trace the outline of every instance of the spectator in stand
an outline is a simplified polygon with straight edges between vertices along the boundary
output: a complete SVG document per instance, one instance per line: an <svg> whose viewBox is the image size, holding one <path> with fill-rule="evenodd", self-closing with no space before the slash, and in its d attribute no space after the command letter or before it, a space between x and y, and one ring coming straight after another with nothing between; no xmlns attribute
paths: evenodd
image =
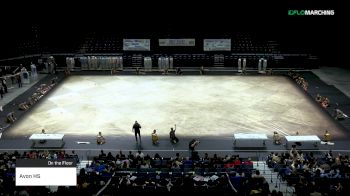
<svg viewBox="0 0 350 196"><path fill-rule="evenodd" d="M253 165L253 162L252 162L250 157L249 156L247 160L242 163L245 165Z"/></svg>
<svg viewBox="0 0 350 196"><path fill-rule="evenodd" d="M236 156L234 162L235 167L236 166L240 166L241 164L241 159L240 161L239 156Z"/></svg>
<svg viewBox="0 0 350 196"><path fill-rule="evenodd" d="M139 158L143 159L144 157L144 152L143 154L140 150L135 154L135 158Z"/></svg>
<svg viewBox="0 0 350 196"><path fill-rule="evenodd" d="M252 178L261 178L265 179L266 178L262 175L261 175L259 170L257 170L256 169L255 174L252 175Z"/></svg>

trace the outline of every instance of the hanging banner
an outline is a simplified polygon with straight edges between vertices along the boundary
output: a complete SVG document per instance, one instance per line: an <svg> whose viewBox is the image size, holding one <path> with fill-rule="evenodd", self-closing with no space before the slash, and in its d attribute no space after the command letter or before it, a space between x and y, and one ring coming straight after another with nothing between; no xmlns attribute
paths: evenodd
<svg viewBox="0 0 350 196"><path fill-rule="evenodd" d="M150 51L150 39L123 39L123 50L126 51Z"/></svg>
<svg viewBox="0 0 350 196"><path fill-rule="evenodd" d="M231 51L231 39L204 39L204 45L203 43L204 51Z"/></svg>
<svg viewBox="0 0 350 196"><path fill-rule="evenodd" d="M159 46L195 46L195 39L159 39Z"/></svg>

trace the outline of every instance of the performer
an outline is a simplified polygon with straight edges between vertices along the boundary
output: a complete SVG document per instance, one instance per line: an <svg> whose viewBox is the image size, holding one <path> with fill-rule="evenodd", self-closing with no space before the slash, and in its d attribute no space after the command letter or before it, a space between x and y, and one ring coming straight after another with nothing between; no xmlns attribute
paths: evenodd
<svg viewBox="0 0 350 196"><path fill-rule="evenodd" d="M181 69L179 68L181 67L177 67L176 70L176 75L182 75L183 73Z"/></svg>
<svg viewBox="0 0 350 196"><path fill-rule="evenodd" d="M281 139L279 134L277 134L279 133L275 131L273 137L274 144L279 145L281 144Z"/></svg>
<svg viewBox="0 0 350 196"><path fill-rule="evenodd" d="M175 144L180 140L176 137L175 133L176 129L176 125L175 123L175 128L174 130L171 126L170 134L169 132L171 142L174 144Z"/></svg>
<svg viewBox="0 0 350 196"><path fill-rule="evenodd" d="M329 132L327 131L329 130L326 130L324 136L324 142L330 142L331 138L331 136Z"/></svg>
<svg viewBox="0 0 350 196"><path fill-rule="evenodd" d="M295 145L300 146L302 145L301 142L295 142ZM299 132L297 130L296 135L297 136L299 136Z"/></svg>
<svg viewBox="0 0 350 196"><path fill-rule="evenodd" d="M141 143L141 139L140 132L141 126L136 120L135 122L132 129L133 129L133 130L135 134L135 138L137 143L138 143L137 134L139 137Z"/></svg>
<svg viewBox="0 0 350 196"><path fill-rule="evenodd" d="M98 145L101 145L105 143L105 138L103 137L101 132L99 132L97 136L96 141Z"/></svg>
<svg viewBox="0 0 350 196"><path fill-rule="evenodd" d="M319 103L323 102L322 101L322 97L318 94L317 93L315 100Z"/></svg>
<svg viewBox="0 0 350 196"><path fill-rule="evenodd" d="M164 69L162 74L164 75L168 75L168 71L169 72L168 68L166 68Z"/></svg>
<svg viewBox="0 0 350 196"><path fill-rule="evenodd" d="M2 100L3 98L4 93L5 94L3 86L0 86L0 96Z"/></svg>
<svg viewBox="0 0 350 196"><path fill-rule="evenodd" d="M204 66L201 66L200 71L200 75L204 75L205 73L205 71Z"/></svg>
<svg viewBox="0 0 350 196"><path fill-rule="evenodd" d="M23 102L18 105L20 111L21 110L25 111L30 108L29 107L29 106L25 100L24 102Z"/></svg>
<svg viewBox="0 0 350 196"><path fill-rule="evenodd" d="M40 140L39 143L45 143L47 141L45 140ZM45 129L42 129L41 133L44 134L46 134Z"/></svg>
<svg viewBox="0 0 350 196"><path fill-rule="evenodd" d="M344 112L337 108L335 109L334 110L334 115L336 120L344 120L345 118L349 118L348 117Z"/></svg>
<svg viewBox="0 0 350 196"><path fill-rule="evenodd" d="M16 119L15 115L14 117L14 112L13 111L7 114L7 123L14 123L14 122Z"/></svg>
<svg viewBox="0 0 350 196"><path fill-rule="evenodd" d="M330 102L328 98L325 97L322 102L322 104L321 102L322 107L327 108L328 107Z"/></svg>
<svg viewBox="0 0 350 196"><path fill-rule="evenodd" d="M195 147L201 142L197 139L194 139L190 141L189 146L189 150L190 156L192 159L196 159L198 155L195 151Z"/></svg>
<svg viewBox="0 0 350 196"><path fill-rule="evenodd" d="M189 144L189 150L194 151L195 151L195 147L201 142L197 139L192 139Z"/></svg>
<svg viewBox="0 0 350 196"><path fill-rule="evenodd" d="M151 136L152 140L152 144L155 145L159 143L158 141L158 137L155 129L154 128L152 135Z"/></svg>

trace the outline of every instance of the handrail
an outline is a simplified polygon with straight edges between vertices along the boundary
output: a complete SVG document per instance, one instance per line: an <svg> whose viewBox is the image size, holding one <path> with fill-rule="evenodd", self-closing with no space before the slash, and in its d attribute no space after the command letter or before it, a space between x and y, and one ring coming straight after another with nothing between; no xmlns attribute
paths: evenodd
<svg viewBox="0 0 350 196"><path fill-rule="evenodd" d="M108 186L110 183L112 179L115 175L115 172L114 172L111 177L105 185L105 186L100 189L96 194L96 196L100 195Z"/></svg>
<svg viewBox="0 0 350 196"><path fill-rule="evenodd" d="M8 58L2 59L0 59L0 62L5 61L16 60L34 57L42 57L55 55L56 56L74 56L78 57L85 56L92 56L90 55L99 56L108 56L123 55L124 51L120 52L104 53L78 53L80 52L72 53L56 53L40 54L36 54L26 55ZM281 53L277 54L271 53L238 53L234 52L229 54L234 55L240 56L238 55L245 56L302 56L304 57L312 55L308 53ZM211 54L213 53L200 53L196 52L194 53L188 53L191 55L193 54L198 55L202 55ZM189 55L185 53L182 53L184 54L179 53L174 53L171 55ZM163 55L158 52L156 53L151 54L153 55ZM126 51L126 53L130 54L130 52ZM149 52L151 51L146 51Z"/></svg>
<svg viewBox="0 0 350 196"><path fill-rule="evenodd" d="M7 75L0 77L0 79L5 79L10 78L21 74L19 73L15 74ZM29 70L28 72L30 72Z"/></svg>
<svg viewBox="0 0 350 196"><path fill-rule="evenodd" d="M231 182L228 174L226 172L225 174L226 176L229 184L232 190L234 190L235 194L236 193L238 192L234 186L233 186Z"/></svg>

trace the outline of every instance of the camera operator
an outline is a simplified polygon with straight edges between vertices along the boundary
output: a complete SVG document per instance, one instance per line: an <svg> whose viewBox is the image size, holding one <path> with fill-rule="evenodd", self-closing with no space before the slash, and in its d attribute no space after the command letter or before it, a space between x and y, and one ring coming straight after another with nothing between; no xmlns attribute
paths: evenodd
<svg viewBox="0 0 350 196"><path fill-rule="evenodd" d="M189 145L189 149L190 157L193 159L199 158L198 155L199 154L195 151L195 147L201 142L197 139L194 139L190 141Z"/></svg>

